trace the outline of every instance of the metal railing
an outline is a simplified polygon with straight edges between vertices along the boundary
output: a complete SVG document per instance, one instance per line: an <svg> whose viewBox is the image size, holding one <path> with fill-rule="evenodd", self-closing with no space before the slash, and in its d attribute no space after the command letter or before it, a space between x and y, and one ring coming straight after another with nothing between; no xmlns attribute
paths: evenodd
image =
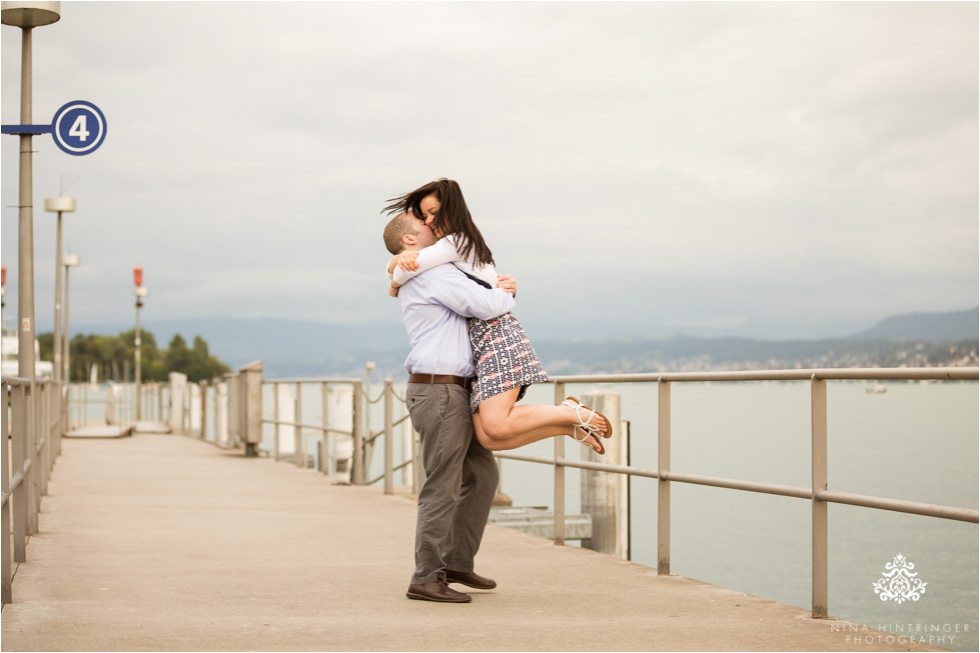
<svg viewBox="0 0 980 653"><path fill-rule="evenodd" d="M78 383L66 384L64 390L67 431L93 424L135 425L137 418L137 397L135 383L126 383L109 382L102 384ZM144 383L139 402L144 406L143 415L150 415L148 411L155 407L161 412L163 404L162 396L164 387L157 383ZM93 406L100 406L97 417L91 417Z"/></svg>
<svg viewBox="0 0 980 653"><path fill-rule="evenodd" d="M3 376L2 381L4 404L1 427L4 438L2 469L2 530L4 538L2 561L2 604L10 603L12 599L12 563L26 563L26 546L28 536L37 533L41 496L47 494L49 477L55 461L61 450L62 425L64 417L59 386L50 380L37 381L32 385L28 379Z"/></svg>
<svg viewBox="0 0 980 653"><path fill-rule="evenodd" d="M364 420L365 400L362 381L358 379L342 378L293 378L263 381L263 385L271 386L273 395L273 419L262 418L262 423L274 425L273 457L278 461L282 459L282 447L280 441L280 426L294 427L294 442L295 464L299 467L306 467L305 437L312 435L322 436L322 441L319 471L325 474L331 473L334 460L329 444L331 434L351 437L353 441L350 474L351 484L363 486L365 473L364 448ZM348 386L352 387L351 408L351 429L330 427L329 395L331 386ZM321 425L304 424L302 418L302 388L304 384L316 384L321 386ZM281 419L280 389L290 385L295 387L295 421Z"/></svg>
<svg viewBox="0 0 980 653"><path fill-rule="evenodd" d="M853 368L849 369L826 369L726 372L565 376L554 377L556 405L565 397L565 384L630 383L656 383L658 411L658 468L654 470L568 459L564 452L565 438L554 438L554 459L510 453L494 453L499 458L552 465L554 469L554 543L564 545L565 505L565 468L576 468L657 479L657 518L658 574L670 574L670 493L671 483L686 483L799 498L811 500L812 617L821 618L828 616L828 503L837 503L975 523L980 519L980 511L967 509L839 492L828 491L827 422L827 380L978 380L978 368ZM811 392L811 487L798 487L681 473L671 469L671 384L688 382L789 381L810 381Z"/></svg>
<svg viewBox="0 0 980 653"><path fill-rule="evenodd" d="M565 469L574 468L657 479L657 573L670 574L671 548L671 483L683 483L805 499L811 502L812 617L819 618L828 615L828 504L835 503L976 523L980 520L978 510L847 493L828 490L827 423L827 381L842 380L886 381L891 380L979 380L978 368L848 368L723 372L561 376L553 378L556 405L563 401L567 384L656 383L657 389L658 420L657 425L657 469L574 460L565 457L565 438L554 438L554 458L524 455L514 452L494 452L499 460L510 459L554 466L554 543L561 546L565 541ZM756 382L761 381L806 381L810 383L811 441L811 487L801 487L692 474L671 469L671 384L690 382ZM350 481L353 485L369 485L383 480L386 495L394 492L393 473L412 464L414 491L421 485L418 449L414 437L410 455L396 466L393 460L394 427L405 422L408 416L394 417L395 400L405 402L395 391L392 380L385 379L382 392L375 398L367 397L362 379L340 378L307 378L260 380L260 386L271 386L273 395L273 418L261 416L260 423L273 425L275 432L273 448L276 460L282 460L279 432L281 426L294 428L295 465L305 468L307 459L305 437L316 436L323 438L319 471L330 474L332 457L328 443L330 436L348 436L352 442ZM329 395L331 386L350 386L350 428L338 428L330 425ZM303 386L310 383L321 385L322 411L320 424L303 423ZM379 437L384 437L384 474L369 481L365 479L372 451ZM374 431L366 428L368 407L384 399L384 428ZM293 419L286 419L280 410L280 388L295 387ZM232 412L246 413L243 405Z"/></svg>
<svg viewBox="0 0 980 653"><path fill-rule="evenodd" d="M306 438L321 437L321 451L319 471L327 475L337 470L334 466L337 461L329 445L330 437L338 435L352 438L350 481L352 485L373 485L383 480L385 494L394 494L394 473L411 466L413 470L412 479L413 490L417 491L419 482L416 462L418 454L414 438L411 455L396 465L393 460L395 427L405 423L410 417L404 413L397 418L394 413L395 399L404 405L405 399L394 390L392 378L384 379L383 389L373 399L366 393L362 379L346 378L289 378L263 381L263 385L271 386L273 397L273 413L271 419L263 418L262 423L274 426L274 437L272 455L277 461L283 458L279 426L292 427L294 431L293 450L297 467L307 467ZM331 386L348 386L352 389L350 409L351 428L330 427L329 391ZM302 390L305 384L321 385L321 424L304 423L303 415ZM370 480L366 479L373 451L379 438L383 438L384 473ZM370 406L384 400L384 427L377 430L369 430L368 413ZM280 388L295 387L292 395L294 406L293 411L282 410ZM294 419L283 419L282 413L293 412Z"/></svg>
<svg viewBox="0 0 980 653"><path fill-rule="evenodd" d="M404 423L411 417L403 411L403 415L396 420L394 416L394 399L399 400L404 408L406 399L395 392L392 379L388 378L384 381L384 386L381 392L375 400L366 400L370 403L376 403L384 397L384 428L376 432L369 433L367 442L372 442L379 437L384 436L384 463L382 475L365 483L369 486L384 479L384 493L389 495L394 494L394 472L404 469L411 466L413 471L413 492L417 494L420 484L420 475L421 465L415 464L420 457L414 430L413 434L411 455L396 466L393 465L394 445L394 427Z"/></svg>
<svg viewBox="0 0 980 653"><path fill-rule="evenodd" d="M671 483L685 483L806 499L811 501L812 617L828 616L828 504L835 503L976 523L980 520L978 510L828 491L827 424L827 380L979 380L978 368L853 368L727 372L560 376L552 379L556 406L564 399L566 384L655 383L657 387L658 421L657 425L658 451L657 470L565 458L565 438L554 438L554 458L523 455L513 452L495 452L495 457L554 466L554 541L557 546L565 543L565 469L575 468L657 479L657 516L658 574L669 574L671 556L670 521ZM811 431L811 487L799 487L682 473L671 469L671 386L676 382L808 381L810 385ZM408 416L395 417L395 400L405 402L394 390L392 379L385 379L382 391L373 399L366 395L363 380L346 378L284 379L263 381L259 370L259 384L273 386L273 419L257 414L259 424L274 425L275 457L280 460L279 426L294 427L296 465L306 466L305 436L322 436L321 472L329 474L332 457L327 443L331 435L352 438L350 478L352 485L373 484L383 480L386 495L394 492L393 473L412 464L414 490L422 483L416 437L407 459L396 465L393 460L395 427L404 423ZM13 532L12 559L18 563L26 561L26 537L37 532L37 517L53 463L61 448L62 423L67 423L68 405L52 381L36 382L33 387L24 379L4 377L3 432L9 436L3 463L3 532ZM229 374L225 410L230 432L243 441L249 418L244 380ZM350 386L350 429L330 427L329 394L331 386ZM321 385L322 411L321 424L304 424L302 408L302 386L311 383ZM384 473L371 481L365 480L371 451L380 437L384 437ZM294 420L280 418L279 389L285 385L295 386ZM384 400L384 428L375 431L366 428L368 407ZM11 554L3 559L3 602L10 602ZM207 386L201 385L200 437L205 439ZM217 384L214 388L215 421L219 417ZM181 408L182 425L190 426L187 409ZM162 417L162 394L155 397Z"/></svg>

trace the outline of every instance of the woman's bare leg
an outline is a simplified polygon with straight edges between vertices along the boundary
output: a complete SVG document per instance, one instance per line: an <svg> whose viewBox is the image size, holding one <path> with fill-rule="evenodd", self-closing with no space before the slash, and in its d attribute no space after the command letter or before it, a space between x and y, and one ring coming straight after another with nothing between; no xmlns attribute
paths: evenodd
<svg viewBox="0 0 980 653"><path fill-rule="evenodd" d="M578 420L575 411L567 406L528 405L520 406L515 405L520 388L515 388L483 400L474 416L474 425L478 439L483 446L489 450L511 450L546 438L564 435L571 435ZM596 414L594 422L603 433L609 426ZM590 435L586 443L598 452L601 445Z"/></svg>
<svg viewBox="0 0 980 653"><path fill-rule="evenodd" d="M530 434L525 434L503 439L495 439L488 436L482 426L480 414L478 410L473 416L476 435L481 445L488 450L495 451L511 450L550 437L568 435L574 429L559 429L560 432L551 433L550 435L543 431ZM591 434L584 442L599 453L601 446Z"/></svg>

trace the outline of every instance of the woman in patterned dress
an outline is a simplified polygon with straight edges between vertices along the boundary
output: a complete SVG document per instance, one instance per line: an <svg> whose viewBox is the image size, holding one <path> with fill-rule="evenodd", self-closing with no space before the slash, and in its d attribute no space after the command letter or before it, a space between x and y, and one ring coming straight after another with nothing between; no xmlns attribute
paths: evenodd
<svg viewBox="0 0 980 653"><path fill-rule="evenodd" d="M481 444L489 450L509 450L550 437L569 435L601 454L605 452L600 437L610 437L611 431L604 416L584 406L575 397L569 397L560 406L540 405L516 405L530 384L549 381L522 326L510 312L489 320L469 318L470 335L477 375L471 394L471 406L476 434ZM491 252L471 217L457 181L440 179L394 199L385 210L390 214L407 213L425 222L440 239L436 244L421 251L404 251L389 263L394 289L419 272L444 263L453 263L477 283L491 288L498 283Z"/></svg>

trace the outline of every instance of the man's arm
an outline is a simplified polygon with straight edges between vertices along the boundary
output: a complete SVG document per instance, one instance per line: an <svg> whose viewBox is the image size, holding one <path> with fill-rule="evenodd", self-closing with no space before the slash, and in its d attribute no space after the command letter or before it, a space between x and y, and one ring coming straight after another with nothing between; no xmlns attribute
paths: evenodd
<svg viewBox="0 0 980 653"><path fill-rule="evenodd" d="M512 295L499 288L487 289L469 279L453 265L446 264L438 266L415 278L412 283L423 282L423 290L433 302L440 304L464 317L476 317L482 319L491 319L512 310L515 305L515 301Z"/></svg>
<svg viewBox="0 0 980 653"><path fill-rule="evenodd" d="M403 286L409 279L413 278L419 274L442 264L455 262L461 259L450 239L443 238L432 245L416 252L414 258L408 264L403 266L403 262L412 255L403 252L396 266L391 270L394 282Z"/></svg>

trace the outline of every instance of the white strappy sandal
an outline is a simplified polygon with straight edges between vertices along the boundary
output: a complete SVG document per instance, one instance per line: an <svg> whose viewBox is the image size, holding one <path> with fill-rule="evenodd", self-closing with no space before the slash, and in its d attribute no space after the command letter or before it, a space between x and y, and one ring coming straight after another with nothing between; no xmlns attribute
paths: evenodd
<svg viewBox="0 0 980 653"><path fill-rule="evenodd" d="M575 412L579 423L575 428L581 428L594 437L603 437L607 438L611 437L611 424L606 416L586 406L573 396L569 396L561 404L572 408ZM607 427L605 434L601 433L597 425L590 423L595 415L599 415L605 422ZM590 414L587 420L582 419L581 409L589 410Z"/></svg>
<svg viewBox="0 0 980 653"><path fill-rule="evenodd" d="M589 437L593 437L599 446L598 454L603 455L605 451L600 438L603 437L611 437L611 425L608 419L600 413L584 405L577 398L569 396L560 404L571 408L575 411L579 424L574 427L575 431L572 437L591 449L593 447L586 442ZM597 414L605 421L607 428L604 436L596 424L591 424L592 420ZM583 408L591 413L587 419L583 419L581 412ZM580 430L583 435L580 439L577 434Z"/></svg>

